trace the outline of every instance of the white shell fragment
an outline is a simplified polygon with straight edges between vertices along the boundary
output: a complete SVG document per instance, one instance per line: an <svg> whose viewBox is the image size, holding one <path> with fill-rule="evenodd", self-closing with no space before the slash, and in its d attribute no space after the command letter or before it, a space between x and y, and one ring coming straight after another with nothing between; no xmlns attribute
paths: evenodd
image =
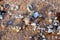
<svg viewBox="0 0 60 40"><path fill-rule="evenodd" d="M36 23L31 23L31 25L36 26Z"/></svg>
<svg viewBox="0 0 60 40"><path fill-rule="evenodd" d="M32 6L28 4L27 6L27 10L30 12L33 12L31 11L32 7ZM31 9L30 10L30 8L31 8Z"/></svg>
<svg viewBox="0 0 60 40"><path fill-rule="evenodd" d="M58 17L55 17L55 21L57 18Z"/></svg>
<svg viewBox="0 0 60 40"><path fill-rule="evenodd" d="M11 10L14 10L13 6L12 8L11 6Z"/></svg>
<svg viewBox="0 0 60 40"><path fill-rule="evenodd" d="M44 37L46 36L42 35L43 38L46 38Z"/></svg>
<svg viewBox="0 0 60 40"><path fill-rule="evenodd" d="M24 18L24 16L20 15L15 15L15 18Z"/></svg>
<svg viewBox="0 0 60 40"><path fill-rule="evenodd" d="M29 18L25 18L24 20L26 25L29 25Z"/></svg>
<svg viewBox="0 0 60 40"><path fill-rule="evenodd" d="M48 14L50 14L48 15L52 14L51 10Z"/></svg>
<svg viewBox="0 0 60 40"><path fill-rule="evenodd" d="M34 26L33 30L35 31L37 26L36 27L36 23L31 23L32 26Z"/></svg>
<svg viewBox="0 0 60 40"><path fill-rule="evenodd" d="M20 18L25 18L21 15L19 15Z"/></svg>
<svg viewBox="0 0 60 40"><path fill-rule="evenodd" d="M16 5L14 10L18 10L20 8L18 7L20 6Z"/></svg>
<svg viewBox="0 0 60 40"><path fill-rule="evenodd" d="M19 32L21 28L22 27L15 26L11 28L17 32Z"/></svg>
<svg viewBox="0 0 60 40"><path fill-rule="evenodd" d="M12 15L12 12L8 11L8 14L11 15Z"/></svg>

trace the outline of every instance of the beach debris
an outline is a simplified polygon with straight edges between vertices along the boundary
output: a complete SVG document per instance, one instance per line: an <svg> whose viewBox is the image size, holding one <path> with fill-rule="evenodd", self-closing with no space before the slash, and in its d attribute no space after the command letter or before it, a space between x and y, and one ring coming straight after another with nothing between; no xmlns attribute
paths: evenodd
<svg viewBox="0 0 60 40"><path fill-rule="evenodd" d="M27 18L24 18L24 21L26 25L29 25L29 20L31 19Z"/></svg>
<svg viewBox="0 0 60 40"><path fill-rule="evenodd" d="M35 31L37 26L36 23L32 23L30 24L34 27L33 30Z"/></svg>
<svg viewBox="0 0 60 40"><path fill-rule="evenodd" d="M27 6L27 10L30 12L32 12L32 8L33 9L31 5L29 3Z"/></svg>
<svg viewBox="0 0 60 40"><path fill-rule="evenodd" d="M33 15L34 18L36 18L40 15L39 14L38 12L34 12Z"/></svg>

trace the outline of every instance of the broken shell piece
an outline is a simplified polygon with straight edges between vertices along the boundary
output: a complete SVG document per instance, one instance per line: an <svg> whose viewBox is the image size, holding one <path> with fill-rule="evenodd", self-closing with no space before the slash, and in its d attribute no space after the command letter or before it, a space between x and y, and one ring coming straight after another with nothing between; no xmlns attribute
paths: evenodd
<svg viewBox="0 0 60 40"><path fill-rule="evenodd" d="M27 6L27 10L30 12L32 12L32 6L28 4Z"/></svg>
<svg viewBox="0 0 60 40"><path fill-rule="evenodd" d="M36 23L31 23L32 26L36 26Z"/></svg>
<svg viewBox="0 0 60 40"><path fill-rule="evenodd" d="M15 18L24 18L24 16L20 15L15 15Z"/></svg>
<svg viewBox="0 0 60 40"><path fill-rule="evenodd" d="M25 18L24 20L26 25L29 25L29 18Z"/></svg>
<svg viewBox="0 0 60 40"><path fill-rule="evenodd" d="M18 10L19 9L19 5L16 5L14 10Z"/></svg>
<svg viewBox="0 0 60 40"><path fill-rule="evenodd" d="M11 10L14 10L13 6L12 8L11 6Z"/></svg>
<svg viewBox="0 0 60 40"><path fill-rule="evenodd" d="M48 15L52 14L51 10L48 14L50 14Z"/></svg>
<svg viewBox="0 0 60 40"><path fill-rule="evenodd" d="M36 25L33 30L35 31L36 29Z"/></svg>
<svg viewBox="0 0 60 40"><path fill-rule="evenodd" d="M55 21L57 18L58 17L55 17Z"/></svg>
<svg viewBox="0 0 60 40"><path fill-rule="evenodd" d="M16 26L16 31L19 32L21 28L21 27Z"/></svg>
<svg viewBox="0 0 60 40"><path fill-rule="evenodd" d="M8 14L11 15L12 15L12 12L8 11Z"/></svg>
<svg viewBox="0 0 60 40"><path fill-rule="evenodd" d="M15 30L15 27L10 27L14 30Z"/></svg>
<svg viewBox="0 0 60 40"><path fill-rule="evenodd" d="M22 27L15 26L11 28L13 29L11 30L17 31L15 32L19 32L21 28Z"/></svg>
<svg viewBox="0 0 60 40"><path fill-rule="evenodd" d="M35 31L37 26L36 27L36 23L31 23L32 26L34 26L33 30Z"/></svg>
<svg viewBox="0 0 60 40"><path fill-rule="evenodd" d="M43 38L46 38L44 37L46 36L42 35Z"/></svg>
<svg viewBox="0 0 60 40"><path fill-rule="evenodd" d="M20 18L25 18L21 15L19 15Z"/></svg>

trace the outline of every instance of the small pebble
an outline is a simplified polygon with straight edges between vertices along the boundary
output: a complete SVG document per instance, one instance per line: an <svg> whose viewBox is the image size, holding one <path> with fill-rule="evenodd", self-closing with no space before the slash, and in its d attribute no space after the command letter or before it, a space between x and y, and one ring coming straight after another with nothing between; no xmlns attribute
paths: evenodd
<svg viewBox="0 0 60 40"><path fill-rule="evenodd" d="M39 15L38 11L37 13L36 11L33 15L34 18L37 18Z"/></svg>
<svg viewBox="0 0 60 40"><path fill-rule="evenodd" d="M12 25L13 23L13 21L11 20L9 21L8 21L7 25Z"/></svg>
<svg viewBox="0 0 60 40"><path fill-rule="evenodd" d="M49 33L53 32L53 30L49 28L48 30L48 34Z"/></svg>

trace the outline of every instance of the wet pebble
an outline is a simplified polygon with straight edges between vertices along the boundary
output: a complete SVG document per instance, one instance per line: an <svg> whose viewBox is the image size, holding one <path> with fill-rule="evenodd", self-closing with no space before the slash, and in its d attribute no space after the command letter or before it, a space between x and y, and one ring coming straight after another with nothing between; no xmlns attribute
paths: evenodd
<svg viewBox="0 0 60 40"><path fill-rule="evenodd" d="M34 18L37 18L39 15L38 11L37 13L36 11L33 15Z"/></svg>

